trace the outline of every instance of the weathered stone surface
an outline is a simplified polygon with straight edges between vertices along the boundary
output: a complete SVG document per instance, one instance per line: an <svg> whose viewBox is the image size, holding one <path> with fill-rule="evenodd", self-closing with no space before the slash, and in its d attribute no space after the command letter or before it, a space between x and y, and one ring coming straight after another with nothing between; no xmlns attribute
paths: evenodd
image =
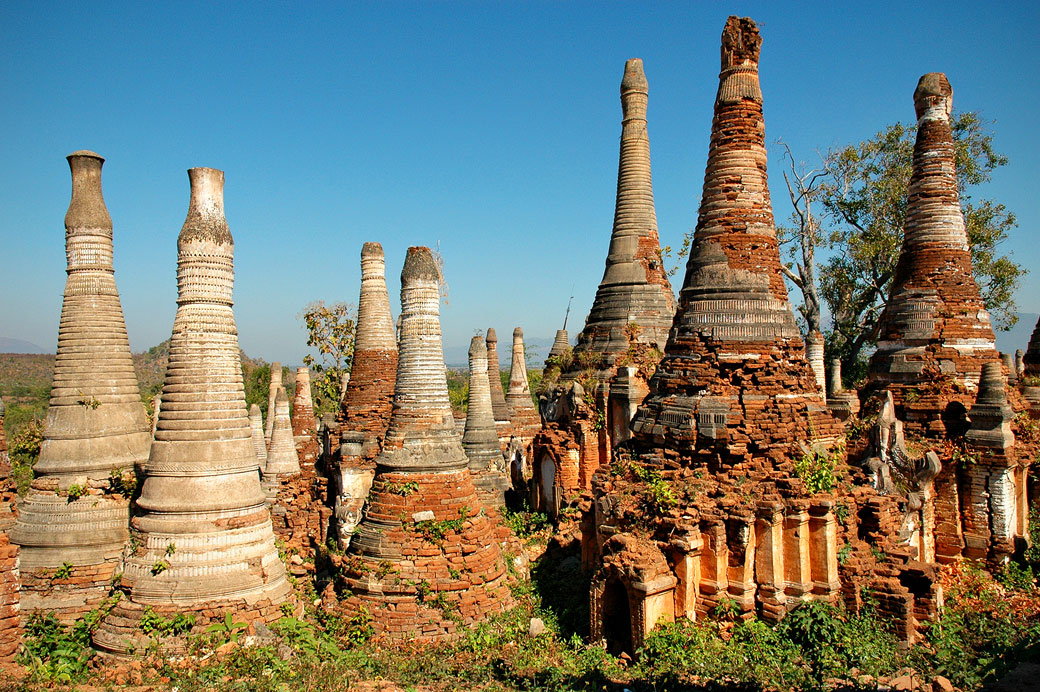
<svg viewBox="0 0 1040 692"><path fill-rule="evenodd" d="M958 195L953 138L949 119L953 93L947 78L939 72L922 76L913 97L918 123L902 247L892 284L891 297L880 318L877 351L871 356L866 395L886 388L892 392L898 412L912 432L924 435L946 433L941 419L947 405L954 401L965 407L970 406L984 363L997 360L994 332L972 272L971 257ZM944 380L961 385L961 392L944 394L920 392L920 385L927 379ZM909 407L905 394L908 389L917 389Z"/></svg>
<svg viewBox="0 0 1040 692"><path fill-rule="evenodd" d="M553 344L549 352L548 357L559 357L571 349L569 341L568 334L566 329L561 329L556 332Z"/></svg>
<svg viewBox="0 0 1040 692"><path fill-rule="evenodd" d="M317 419L314 413L309 368L301 367L296 370L296 383L292 409L292 431L300 462L301 473L308 478L315 476L315 465L318 454L318 446Z"/></svg>
<svg viewBox="0 0 1040 692"><path fill-rule="evenodd" d="M361 283L353 362L340 413L340 443L338 467L332 473L335 517L340 548L346 548L355 529L362 517L362 509L374 477L374 461L380 452L390 419L398 361L397 341L385 279L385 261L382 246L375 242L365 242L361 252Z"/></svg>
<svg viewBox="0 0 1040 692"><path fill-rule="evenodd" d="M257 455L259 468L262 474L266 469L268 454L264 437L264 427L262 414L258 405L254 404L250 406L249 415L252 437L255 451Z"/></svg>
<svg viewBox="0 0 1040 692"><path fill-rule="evenodd" d="M647 120L648 84L641 59L627 60L621 85L622 121L615 213L605 270L592 307L574 348L575 353L587 352L607 357L611 363L629 351L630 343L626 329L633 323L639 326L638 342L661 346L666 342L676 306L670 283L662 263L652 185Z"/></svg>
<svg viewBox="0 0 1040 692"><path fill-rule="evenodd" d="M633 419L632 428L640 440L692 452L715 468L787 461L800 443L835 440L842 430L824 408L823 393L807 360L783 279L767 181L765 135L758 67L761 38L752 20L731 18L723 34L722 65L700 210L677 313L664 357L650 383L650 394Z"/></svg>
<svg viewBox="0 0 1040 692"><path fill-rule="evenodd" d="M860 409L860 403L856 391L846 391L842 383L841 360L835 357L831 362L829 377L828 396L826 400L826 404L829 411L834 417L843 422L847 420L858 413Z"/></svg>
<svg viewBox="0 0 1040 692"><path fill-rule="evenodd" d="M533 478L534 506L553 514L565 501L587 486L597 468L610 463L615 441L627 438L632 413L646 391L645 384L656 367L674 315L676 303L661 258L652 187L646 115L648 88L641 59L627 60L621 85L622 121L615 214L605 271L586 322L574 348L568 349L565 332L559 333L542 378L547 389L538 402L543 426L532 441L530 455L510 454L510 463L516 483ZM622 383L614 381L619 369L632 366L636 371Z"/></svg>
<svg viewBox="0 0 1040 692"><path fill-rule="evenodd" d="M163 405L132 523L140 541L127 559L120 586L128 596L111 611L92 638L96 647L117 654L143 650L148 638L136 625L146 606L159 613L192 612L198 616L196 628L201 632L210 622L209 612L221 620L226 610L239 621L268 620L281 616L277 606L289 596L290 588L276 550L270 516L260 484L257 459L245 403L240 353L233 311L233 240L224 215L222 171L195 167L188 171L192 189L189 210L178 240L178 303L162 394Z"/></svg>
<svg viewBox="0 0 1040 692"><path fill-rule="evenodd" d="M0 470L0 675L5 667L14 663L18 652L22 633L22 621L20 599L19 558L19 546L10 542L8 533L15 522L17 495L8 471ZM3 404L0 400L0 429L2 429L2 414Z"/></svg>
<svg viewBox="0 0 1040 692"><path fill-rule="evenodd" d="M512 359L511 364L509 389L506 395L506 401L513 430L515 436L519 437L525 445L530 442L540 426L540 420L532 400L526 365L525 347L522 328L516 327L513 333Z"/></svg>
<svg viewBox="0 0 1040 692"><path fill-rule="evenodd" d="M276 487L279 481L287 477L301 472L301 465L294 439L292 426L290 420L289 403L284 387L279 387L276 393L273 416L274 420L271 443L267 456L267 461L264 472L265 485Z"/></svg>
<svg viewBox="0 0 1040 692"><path fill-rule="evenodd" d="M36 481L20 505L18 519L10 534L11 542L21 546L21 571L27 579L23 582L22 607L26 612L55 611L61 619L71 621L93 608L105 595L128 536L129 500L111 484L110 474L130 473L147 458L149 426L141 403L113 269L112 223L101 192L102 157L83 150L67 157L72 173L72 198L65 218L67 273L53 383L39 460L35 467ZM49 572L67 562L72 565L73 578L68 584L50 587Z"/></svg>
<svg viewBox="0 0 1040 692"><path fill-rule="evenodd" d="M498 341L495 330L489 327L486 334L486 342L488 357L488 368L492 407L500 442L507 443L512 431L508 408L501 380L501 371L497 345Z"/></svg>
<svg viewBox="0 0 1040 692"><path fill-rule="evenodd" d="M512 601L505 583L505 564L491 524L476 493L468 467L468 461L455 428L447 390L439 318L439 270L428 247L410 247L401 278L401 334L393 410L364 517L349 545L351 557L342 566L351 595L342 602L348 613L369 609L377 635L398 639L429 640L453 638L459 634L459 625L469 625L508 607ZM414 519L417 512L433 512L434 519ZM446 617L445 608L453 610L453 618Z"/></svg>
<svg viewBox="0 0 1040 692"><path fill-rule="evenodd" d="M501 508L505 502L505 492L509 486L509 478L505 470L505 459L500 444L492 411L486 345L483 336L477 335L472 338L469 353L469 384L467 412L462 444L468 459L470 472L482 502L488 507Z"/></svg>
<svg viewBox="0 0 1040 692"><path fill-rule="evenodd" d="M270 445L271 439L273 433L275 401L278 389L282 386L282 366L280 362L273 362L270 367L269 397L267 411L267 418L265 428L265 439L267 444Z"/></svg>

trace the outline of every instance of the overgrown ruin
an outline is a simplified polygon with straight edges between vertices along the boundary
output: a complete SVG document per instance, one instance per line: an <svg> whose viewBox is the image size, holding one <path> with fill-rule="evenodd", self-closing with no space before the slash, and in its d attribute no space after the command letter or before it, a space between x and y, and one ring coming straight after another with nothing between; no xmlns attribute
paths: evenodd
<svg viewBox="0 0 1040 692"><path fill-rule="evenodd" d="M544 372L544 392L540 397L540 413L543 425L533 444L534 505L555 515L568 496L588 489L595 469L610 463L613 445L628 439L631 416L647 391L646 385L659 359L677 306L662 261L652 187L647 119L648 86L641 59L627 60L621 85L622 121L615 213L605 270L584 328L572 350L564 351L566 332L558 335Z"/></svg>
<svg viewBox="0 0 1040 692"><path fill-rule="evenodd" d="M341 603L350 615L366 609L378 636L423 641L455 638L463 627L509 607L512 600L505 583L506 567L495 534L495 529L477 495L449 404L439 322L439 270L428 247L411 247L401 274L401 333L393 409L382 450L376 460L376 472L363 519L355 532L343 568L350 595Z"/></svg>

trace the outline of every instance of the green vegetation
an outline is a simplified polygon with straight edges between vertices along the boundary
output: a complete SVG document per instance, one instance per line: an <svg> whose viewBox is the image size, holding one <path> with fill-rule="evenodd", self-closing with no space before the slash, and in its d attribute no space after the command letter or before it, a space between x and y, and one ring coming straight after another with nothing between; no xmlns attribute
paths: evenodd
<svg viewBox="0 0 1040 692"><path fill-rule="evenodd" d="M316 375L311 384L315 415L319 418L325 413L338 411L342 375L350 370L353 358L356 321L356 313L353 306L340 302L329 305L319 300L308 304L299 316L303 321L308 333L307 344L318 352L318 359L309 354L304 357L304 364L313 370Z"/></svg>
<svg viewBox="0 0 1040 692"><path fill-rule="evenodd" d="M829 492L835 488L837 484L836 468L844 452L844 448L840 446L827 452L814 450L803 455L795 464L795 472L805 483L807 489L810 494Z"/></svg>

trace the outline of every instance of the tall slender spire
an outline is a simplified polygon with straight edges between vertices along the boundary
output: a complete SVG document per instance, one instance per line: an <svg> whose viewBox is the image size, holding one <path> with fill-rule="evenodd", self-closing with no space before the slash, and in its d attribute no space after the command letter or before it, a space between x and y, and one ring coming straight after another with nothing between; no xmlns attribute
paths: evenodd
<svg viewBox="0 0 1040 692"><path fill-rule="evenodd" d="M918 122L902 245L890 296L880 319L878 347L871 360L867 389L892 388L896 407L902 406L902 385L913 386L930 377L946 372L970 391L977 389L983 363L998 360L992 326L972 273L971 257L959 198L954 145L949 117L952 108L953 90L943 73L930 73L922 76L914 93L914 104Z"/></svg>
<svg viewBox="0 0 1040 692"><path fill-rule="evenodd" d="M256 452L261 473L263 473L266 467L267 457L267 450L264 438L264 429L262 415L258 404L252 404L249 411L249 416L254 447Z"/></svg>
<svg viewBox="0 0 1040 692"><path fill-rule="evenodd" d="M486 342L488 357L488 368L491 397L494 418L499 429L499 436L503 438L503 432L508 438L509 418L509 413L501 380L501 371L497 345L498 339L494 328L489 327L486 334Z"/></svg>
<svg viewBox="0 0 1040 692"><path fill-rule="evenodd" d="M314 413L309 367L299 367L296 372L295 391L292 404L292 431L301 466L301 471L306 477L314 476L314 469L318 454L318 429L317 419Z"/></svg>
<svg viewBox="0 0 1040 692"><path fill-rule="evenodd" d="M469 461L469 469L482 500L485 504L496 507L503 507L505 500L504 491L508 488L509 480L505 473L505 460L501 449L492 411L486 346L483 335L474 335L469 350L469 384L467 412L462 444Z"/></svg>
<svg viewBox="0 0 1040 692"><path fill-rule="evenodd" d="M27 611L54 611L62 618L73 619L94 607L104 596L128 535L129 501L114 488L103 489L111 474L131 471L145 460L150 439L150 428L141 402L113 268L113 226L102 195L101 174L104 159L92 152L80 151L67 156L72 176L72 198L65 218L67 271L52 387L40 455L34 470L36 478L19 509L18 519L10 534L12 542L21 546L22 608ZM53 586L42 574L67 562L73 565L71 584Z"/></svg>
<svg viewBox="0 0 1040 692"><path fill-rule="evenodd" d="M144 636L134 625L147 606L161 611L236 612L236 619L267 620L279 616L278 606L289 594L290 588L276 550L271 521L260 486L258 463L245 403L239 345L232 307L234 242L225 219L223 197L224 173L207 167L188 170L191 186L189 211L178 239L178 307L173 327L168 366L162 392L163 405L132 524L142 541L126 561L121 586L130 596L111 612L93 638L97 647L124 654Z"/></svg>
<svg viewBox="0 0 1040 692"><path fill-rule="evenodd" d="M522 438L526 441L530 441L540 426L540 419L532 401L526 365L526 355L522 328L516 327L513 333L513 340L509 390L506 396L506 400L515 435Z"/></svg>
<svg viewBox="0 0 1040 692"><path fill-rule="evenodd" d="M359 456L370 463L379 452L390 418L398 360L397 343L385 277L385 260L382 245L376 242L365 242L361 252L361 282L353 361L340 413L341 421L341 441L359 445ZM344 460L356 454L344 453Z"/></svg>
<svg viewBox="0 0 1040 692"><path fill-rule="evenodd" d="M274 422L274 415L275 401L278 389L282 386L282 366L280 362L273 362L270 367L269 395L267 413L267 419L265 429L265 439L267 444L270 445Z"/></svg>
<svg viewBox="0 0 1040 692"><path fill-rule="evenodd" d="M279 387L276 395L274 413L274 428L270 447L268 451L267 463L263 476L265 482L276 482L281 478L300 473L301 466L294 440L288 398L283 387Z"/></svg>
<svg viewBox="0 0 1040 692"><path fill-rule="evenodd" d="M721 70L700 211L679 305L665 355L650 383L650 392L635 416L631 427L643 441L697 452L726 466L743 464L766 455L777 465L790 459L791 446L800 442L832 440L841 429L825 411L823 394L809 365L784 284L766 176L765 134L758 66L761 38L756 24L748 18L729 17L722 35Z"/></svg>
<svg viewBox="0 0 1040 692"><path fill-rule="evenodd" d="M392 413L365 514L349 546L357 558L346 565L346 582L353 595L344 602L347 612L369 610L377 634L391 638L428 640L457 637L458 617L463 624L473 623L511 604L504 581L505 565L490 523L474 488L466 456L454 424L448 393L439 319L439 270L428 247L411 247L401 274L401 327L399 360ZM431 525L457 521L446 529L433 532ZM445 615L445 604L456 617L454 622ZM417 589L419 583L428 585L428 592Z"/></svg>
<svg viewBox="0 0 1040 692"><path fill-rule="evenodd" d="M652 184L647 119L648 86L641 59L627 60L621 86L621 98L623 115L614 221L604 274L591 309L575 350L608 354L613 360L628 351L630 343L628 326L633 323L639 326L636 341L664 345L677 305L662 262Z"/></svg>

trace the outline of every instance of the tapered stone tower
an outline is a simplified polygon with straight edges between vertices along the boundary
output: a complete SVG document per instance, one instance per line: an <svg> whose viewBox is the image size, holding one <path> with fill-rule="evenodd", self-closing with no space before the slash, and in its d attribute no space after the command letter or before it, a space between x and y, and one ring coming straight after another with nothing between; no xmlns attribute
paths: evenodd
<svg viewBox="0 0 1040 692"><path fill-rule="evenodd" d="M953 414L946 411L951 399L940 387L922 391L920 385L946 377L963 386L963 395L954 398L963 409L969 408L977 390L983 363L999 360L993 330L972 271L971 256L959 201L953 139L949 117L952 106L952 89L945 75L932 72L921 77L913 96L918 123L902 247L893 282L891 296L880 318L878 347L870 362L866 394L886 389L892 392L893 399L909 430L925 434L944 434ZM911 388L915 391L912 402L905 401L904 391Z"/></svg>
<svg viewBox="0 0 1040 692"><path fill-rule="evenodd" d="M302 471L297 449L295 445L289 410L289 403L284 387L279 387L276 395L274 411L274 426L270 448L268 450L267 463L263 476L265 486L270 486L276 489L279 481Z"/></svg>
<svg viewBox="0 0 1040 692"><path fill-rule="evenodd" d="M274 362L270 366L269 397L267 411L267 418L265 426L265 435L266 443L270 446L271 437L273 432L275 401L278 389L282 386L282 366L280 362Z"/></svg>
<svg viewBox="0 0 1040 692"><path fill-rule="evenodd" d="M146 607L158 613L189 612L196 615L198 632L228 611L239 621L267 621L282 616L279 607L291 592L278 553L258 474L258 463L245 403L239 345L233 312L233 239L224 216L223 171L194 167L188 171L191 184L190 208L178 239L178 302L162 396L164 402L132 523L141 540L127 560L120 586L128 596L109 614L93 637L97 648L124 655L133 647L142 651L149 638L137 625Z"/></svg>
<svg viewBox="0 0 1040 692"><path fill-rule="evenodd" d="M338 538L341 547L346 548L362 515L362 509L375 473L374 459L379 454L390 419L398 361L397 342L385 278L385 261L382 246L376 242L365 242L361 252L361 282L353 361L340 413L340 450L338 474L334 472L335 484L335 513Z"/></svg>
<svg viewBox="0 0 1040 692"><path fill-rule="evenodd" d="M252 436L254 447L256 452L261 473L265 472L267 457L267 449L264 437L264 428L262 414L257 403L250 406L249 415Z"/></svg>
<svg viewBox="0 0 1040 692"><path fill-rule="evenodd" d="M462 444L469 461L469 468L482 502L487 506L499 508L505 504L505 492L509 486L509 479L505 471L505 460L500 445L492 412L486 344L483 336L477 335L472 338L469 353L469 385L467 414Z"/></svg>
<svg viewBox="0 0 1040 692"><path fill-rule="evenodd" d="M299 367L296 372L296 383L292 406L292 425L293 435L301 465L301 472L309 478L315 474L315 463L318 455L317 420L314 413L309 367Z"/></svg>
<svg viewBox="0 0 1040 692"><path fill-rule="evenodd" d="M568 334L566 329L557 330L553 344L548 355L550 357L560 357L570 349Z"/></svg>
<svg viewBox="0 0 1040 692"><path fill-rule="evenodd" d="M641 58L626 61L621 90L623 115L614 221L604 274L583 331L579 334L575 352L591 352L605 356L605 367L612 367L617 358L629 351L630 340L664 346L677 307L670 283L662 263L651 176L649 140L647 130L648 85Z"/></svg>
<svg viewBox="0 0 1040 692"><path fill-rule="evenodd" d="M120 302L114 278L112 222L102 196L101 177L103 158L91 152L81 151L67 156L72 174L72 198L65 218L67 271L51 397L44 429L44 437L32 487L20 505L18 520L11 532L11 542L21 546L22 608L27 613L53 611L63 620L75 620L106 596L109 582L118 568L123 546L128 537L129 501L111 481L112 474L129 474L146 459L151 430L141 403ZM68 578L53 579L54 570L70 564Z"/></svg>
<svg viewBox="0 0 1040 692"><path fill-rule="evenodd" d="M798 455L797 444L835 440L841 428L825 409L824 396L809 365L785 287L767 181L763 101L757 72L761 38L753 20L730 16L722 36L722 64L699 216L675 319L664 357L650 383L650 394L636 414L631 427L642 441L673 447L723 467L790 461Z"/></svg>
<svg viewBox="0 0 1040 692"><path fill-rule="evenodd" d="M488 359L488 372L491 395L492 408L498 434L501 442L507 442L512 432L512 428L501 379L500 359L498 353L498 339L494 328L489 327L486 334L486 343Z"/></svg>
<svg viewBox="0 0 1040 692"><path fill-rule="evenodd" d="M1038 320L1030 339L1026 350L1022 357L1023 374L1026 376L1033 376L1040 375L1040 320Z"/></svg>
<svg viewBox="0 0 1040 692"><path fill-rule="evenodd" d="M522 328L516 327L513 333L513 340L509 390L506 396L508 410L515 435L523 440L525 444L531 440L540 426L540 419L532 401L526 365L525 347Z"/></svg>
<svg viewBox="0 0 1040 692"><path fill-rule="evenodd" d="M456 637L459 625L469 625L509 606L512 601L505 583L505 565L491 523L484 513L468 468L469 463L455 427L448 396L439 319L439 271L428 247L411 247L401 275L401 339L392 417L383 445L365 515L349 547L355 558L344 566L347 585L352 595L343 602L348 613L368 609L378 636L425 641Z"/></svg>

